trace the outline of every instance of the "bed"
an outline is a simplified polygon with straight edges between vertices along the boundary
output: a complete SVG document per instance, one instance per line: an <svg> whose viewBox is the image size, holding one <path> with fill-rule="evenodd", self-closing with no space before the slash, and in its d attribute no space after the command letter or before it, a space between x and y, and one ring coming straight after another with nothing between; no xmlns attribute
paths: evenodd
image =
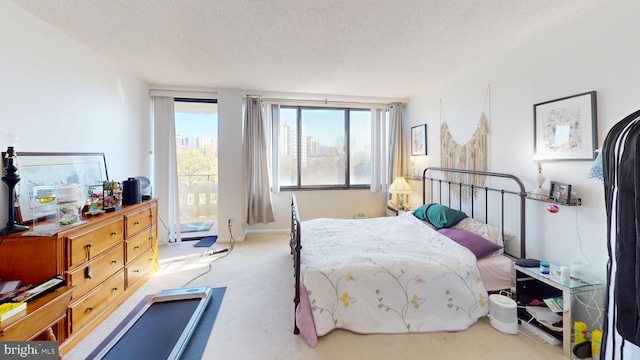
<svg viewBox="0 0 640 360"><path fill-rule="evenodd" d="M422 174L423 204L413 212L404 212L395 217L360 219L331 219L325 218L301 221L296 198L292 195L291 250L294 261L295 290L294 303L295 312L294 333L303 335L310 346L316 346L319 337L339 328L362 334L416 333L465 330L488 313L488 292L512 288L512 263L514 258L525 258L525 193L523 182L514 175L440 168L426 168ZM495 183L501 187L482 185Z"/></svg>

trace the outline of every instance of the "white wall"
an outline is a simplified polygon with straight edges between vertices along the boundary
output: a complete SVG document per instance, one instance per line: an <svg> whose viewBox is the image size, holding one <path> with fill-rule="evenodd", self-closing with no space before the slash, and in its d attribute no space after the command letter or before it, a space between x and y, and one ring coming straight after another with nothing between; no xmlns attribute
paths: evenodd
<svg viewBox="0 0 640 360"><path fill-rule="evenodd" d="M219 222L218 235L221 242L226 242L230 240L230 236L226 222L231 219L233 238L241 242L244 238L244 233L246 226L243 221L245 212L244 189L244 181L242 163L242 112L244 91L231 89L218 89L218 129L219 137L218 141L219 147L218 172L219 185L218 202L218 216Z"/></svg>
<svg viewBox="0 0 640 360"><path fill-rule="evenodd" d="M473 132L482 111L486 110L490 114L489 171L513 173L522 178L529 191L535 187L536 166L533 160L533 104L593 90L597 90L598 122L598 148L602 145L609 128L640 107L640 61L640 49L636 45L640 36L637 17L640 12L640 3L632 0L614 0L579 19L558 28L490 61L467 71L446 82L427 89L410 99L408 105L408 116L411 126L427 122L430 157L418 159L420 166L439 165L439 126L441 117L458 143L465 143ZM546 188L551 180L572 184L584 204L580 207L562 207L558 214L546 212L547 203L527 201L527 255L561 265L579 262L592 265L600 280L605 281L607 254L607 240L603 185L596 180L586 178L592 162L586 161L543 162L543 173L547 176ZM485 91L490 83L491 89L490 109L484 107ZM633 345L627 344L629 351L640 354ZM444 110L441 116L440 99Z"/></svg>
<svg viewBox="0 0 640 360"><path fill-rule="evenodd" d="M69 152L105 152L110 179L120 181L139 175L149 176L150 163L148 130L149 126L149 98L147 85L116 66L108 60L56 30L10 1L0 1L0 71L0 147L5 151L4 135L11 132L19 136L16 151ZM7 187L2 184L0 192L0 224L6 224Z"/></svg>

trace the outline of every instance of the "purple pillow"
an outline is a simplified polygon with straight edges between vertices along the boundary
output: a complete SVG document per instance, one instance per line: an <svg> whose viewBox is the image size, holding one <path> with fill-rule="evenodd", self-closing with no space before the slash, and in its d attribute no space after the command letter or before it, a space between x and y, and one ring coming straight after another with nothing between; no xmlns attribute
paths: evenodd
<svg viewBox="0 0 640 360"><path fill-rule="evenodd" d="M464 246L474 253L477 259L480 259L486 257L496 251L502 249L502 246L496 244L476 234L463 230L451 228L444 228L437 231L463 246Z"/></svg>

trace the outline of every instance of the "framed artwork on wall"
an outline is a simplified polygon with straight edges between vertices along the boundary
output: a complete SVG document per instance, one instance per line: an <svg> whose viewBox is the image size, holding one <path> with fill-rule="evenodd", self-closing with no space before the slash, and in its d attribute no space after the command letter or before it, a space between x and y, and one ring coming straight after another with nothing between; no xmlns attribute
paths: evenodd
<svg viewBox="0 0 640 360"><path fill-rule="evenodd" d="M411 156L422 155L427 155L427 143L426 139L427 137L426 124L421 124L411 128Z"/></svg>
<svg viewBox="0 0 640 360"><path fill-rule="evenodd" d="M594 160L597 143L597 120L596 91L592 91L545 102L534 105L534 154L539 155L540 160Z"/></svg>

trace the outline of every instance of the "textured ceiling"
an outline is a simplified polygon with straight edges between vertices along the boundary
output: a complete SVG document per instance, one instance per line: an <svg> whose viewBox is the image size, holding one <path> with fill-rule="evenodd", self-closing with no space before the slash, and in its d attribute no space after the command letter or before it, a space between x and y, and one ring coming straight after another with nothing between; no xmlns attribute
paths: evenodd
<svg viewBox="0 0 640 360"><path fill-rule="evenodd" d="M153 86L176 88L233 88L256 92L277 92L398 98L406 98L481 62L508 50L537 35L564 23L609 0L302 0L28 0L12 0L17 4L73 38L105 56Z"/></svg>

